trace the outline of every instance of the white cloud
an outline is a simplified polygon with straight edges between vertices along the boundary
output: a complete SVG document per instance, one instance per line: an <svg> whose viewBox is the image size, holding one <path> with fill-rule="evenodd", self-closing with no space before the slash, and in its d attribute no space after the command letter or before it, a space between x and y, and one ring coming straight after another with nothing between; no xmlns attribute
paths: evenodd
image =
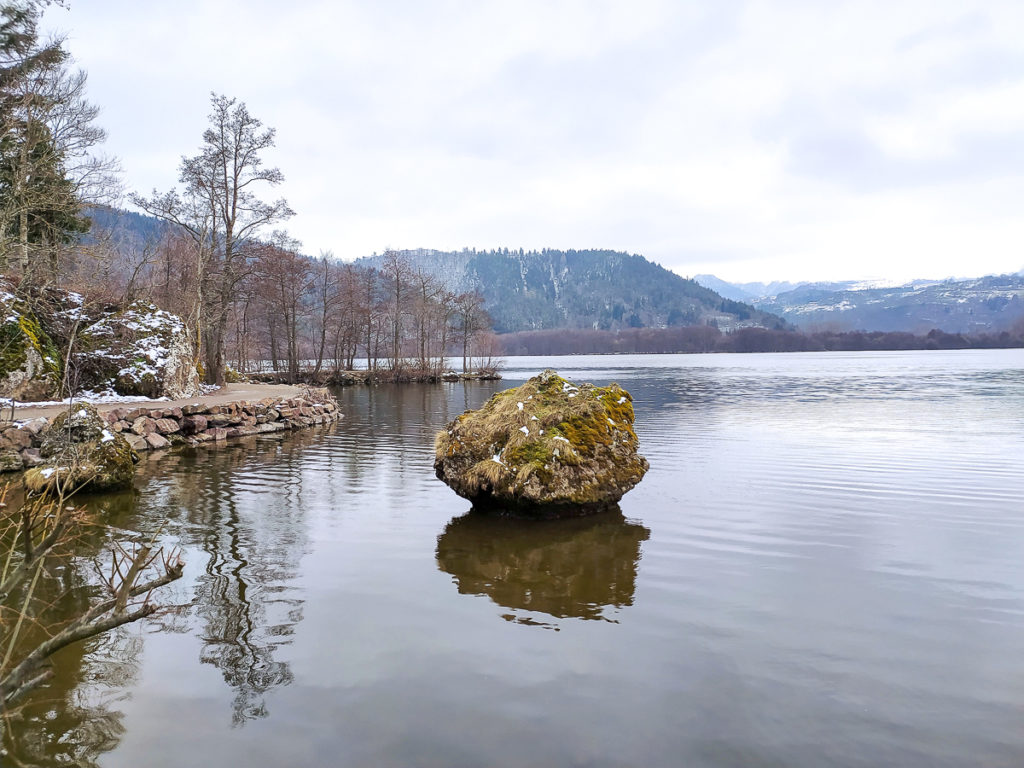
<svg viewBox="0 0 1024 768"><path fill-rule="evenodd" d="M1019 220L1024 187L1024 43L1024 6L1014 2L792 2L474 2L231 2L146 3L75 0L70 11L52 9L47 21L70 32L69 48L90 72L92 97L103 106L111 151L122 156L131 187L145 191L174 185L179 157L198 148L211 90L238 97L279 134L272 158L288 178L281 191L299 213L288 226L311 253L328 248L346 259L390 247L609 247L638 252L686 274L711 271L732 279L904 277L1007 271L1024 267Z"/></svg>

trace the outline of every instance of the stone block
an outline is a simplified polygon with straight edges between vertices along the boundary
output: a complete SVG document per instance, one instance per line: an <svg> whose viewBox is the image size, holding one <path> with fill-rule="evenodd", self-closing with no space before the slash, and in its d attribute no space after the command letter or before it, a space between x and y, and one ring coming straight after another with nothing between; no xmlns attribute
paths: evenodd
<svg viewBox="0 0 1024 768"><path fill-rule="evenodd" d="M180 431L180 426L178 422L171 418L161 418L156 420L156 431L163 435L174 433Z"/></svg>
<svg viewBox="0 0 1024 768"><path fill-rule="evenodd" d="M22 427L34 435L39 435L47 430L49 426L49 421L44 417L41 417L22 422Z"/></svg>
<svg viewBox="0 0 1024 768"><path fill-rule="evenodd" d="M4 472L19 471L23 469L24 465L20 454L16 449L9 447L0 449L0 472Z"/></svg>
<svg viewBox="0 0 1024 768"><path fill-rule="evenodd" d="M20 450L26 448L31 447L33 443L33 434L26 429L15 427L4 430L3 438L12 445L15 449Z"/></svg>
<svg viewBox="0 0 1024 768"><path fill-rule="evenodd" d="M131 448L136 451L142 451L149 450L149 445L145 438L137 434L130 432L126 433L123 433Z"/></svg>
<svg viewBox="0 0 1024 768"><path fill-rule="evenodd" d="M144 436L156 431L156 422L146 416L139 416L132 421L131 431L137 435Z"/></svg>
<svg viewBox="0 0 1024 768"><path fill-rule="evenodd" d="M27 448L20 452L24 468L29 468L41 465L44 461L38 448Z"/></svg>
<svg viewBox="0 0 1024 768"><path fill-rule="evenodd" d="M197 415L186 415L182 417L181 424L182 431L187 434L196 434L205 431L208 427L208 421L205 416L196 414Z"/></svg>
<svg viewBox="0 0 1024 768"><path fill-rule="evenodd" d="M145 435L145 440L152 449L161 449L170 447L170 442L163 436L155 432Z"/></svg>

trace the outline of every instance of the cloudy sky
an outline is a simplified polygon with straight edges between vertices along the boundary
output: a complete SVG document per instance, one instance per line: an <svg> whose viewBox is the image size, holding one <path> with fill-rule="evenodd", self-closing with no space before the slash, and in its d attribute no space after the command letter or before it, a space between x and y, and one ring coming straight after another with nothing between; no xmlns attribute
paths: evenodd
<svg viewBox="0 0 1024 768"><path fill-rule="evenodd" d="M180 157L198 150L212 91L237 97L279 134L270 161L287 177L280 190L297 212L287 227L310 254L328 250L345 259L394 248L609 248L639 253L684 275L708 272L733 280L946 277L1008 272L1024 269L1024 2L923 0L750 0L564 0L290 0L70 0L70 9L51 8L45 26L66 33L70 51L90 76L90 94L109 133L108 150L122 158L128 188L144 192L174 186Z"/></svg>

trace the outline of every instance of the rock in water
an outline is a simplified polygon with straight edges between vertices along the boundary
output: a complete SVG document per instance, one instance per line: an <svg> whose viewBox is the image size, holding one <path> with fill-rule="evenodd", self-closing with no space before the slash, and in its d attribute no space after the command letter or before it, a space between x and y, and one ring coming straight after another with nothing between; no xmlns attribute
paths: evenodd
<svg viewBox="0 0 1024 768"><path fill-rule="evenodd" d="M105 420L100 417L93 406L88 404L76 404L56 418L46 433L40 448L43 463L27 471L24 477L25 487L34 492L113 489L130 485L134 475L134 465L137 457L123 436L109 429Z"/></svg>
<svg viewBox="0 0 1024 768"><path fill-rule="evenodd" d="M435 444L435 475L476 507L495 509L506 513L555 517L588 514L610 508L641 480L650 465L637 451L638 440L632 426L634 418L631 395L616 384L601 388L588 384L574 385L549 369L520 386L494 395L481 409L464 413L438 433Z"/></svg>

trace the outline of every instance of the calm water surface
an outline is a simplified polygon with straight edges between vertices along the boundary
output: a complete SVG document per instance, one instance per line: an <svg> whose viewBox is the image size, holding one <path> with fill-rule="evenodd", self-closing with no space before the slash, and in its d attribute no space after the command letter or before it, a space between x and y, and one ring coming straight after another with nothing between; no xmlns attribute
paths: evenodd
<svg viewBox="0 0 1024 768"><path fill-rule="evenodd" d="M338 393L346 419L326 430L249 440L222 451L184 451L142 468L136 491L90 501L116 528L107 537L164 526L162 539L185 548L186 576L160 597L170 612L60 657L56 683L30 704L11 744L15 757L32 765L167 766L808 766L1021 766L1024 751L1024 351L855 354L510 358L504 382L346 389ZM469 506L432 477L432 435L449 419L548 366L580 381L619 382L634 395L641 446L652 467L645 481L623 499L621 515L531 524L466 516ZM79 601L70 575L69 610Z"/></svg>

